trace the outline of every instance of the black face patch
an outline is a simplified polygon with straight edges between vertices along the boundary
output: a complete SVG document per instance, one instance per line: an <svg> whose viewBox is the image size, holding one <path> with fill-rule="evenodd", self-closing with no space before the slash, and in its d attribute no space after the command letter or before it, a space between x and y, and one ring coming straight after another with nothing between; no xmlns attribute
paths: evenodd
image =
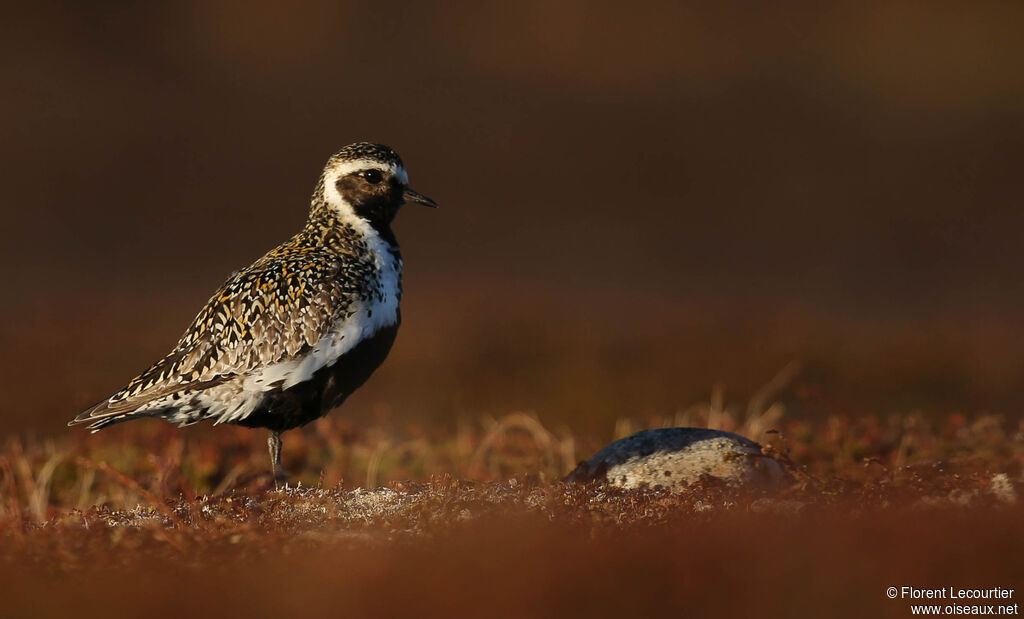
<svg viewBox="0 0 1024 619"><path fill-rule="evenodd" d="M392 174L384 172L382 179L377 182L373 174L367 174L368 170L360 170L341 177L335 184L340 195L352 206L358 215L366 219L376 227L390 224L404 201L403 194L404 188Z"/></svg>

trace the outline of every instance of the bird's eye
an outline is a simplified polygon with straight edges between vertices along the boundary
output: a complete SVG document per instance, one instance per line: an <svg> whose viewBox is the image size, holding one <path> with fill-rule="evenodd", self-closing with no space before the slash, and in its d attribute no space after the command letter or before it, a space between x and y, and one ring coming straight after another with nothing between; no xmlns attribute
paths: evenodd
<svg viewBox="0 0 1024 619"><path fill-rule="evenodd" d="M379 184L383 180L383 176L380 170L374 169L370 169L362 172L360 174L368 183L373 184Z"/></svg>

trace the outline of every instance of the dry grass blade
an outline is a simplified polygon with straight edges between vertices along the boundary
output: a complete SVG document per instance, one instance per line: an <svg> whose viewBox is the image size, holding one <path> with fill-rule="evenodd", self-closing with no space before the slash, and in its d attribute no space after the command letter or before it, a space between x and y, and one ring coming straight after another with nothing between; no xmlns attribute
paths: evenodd
<svg viewBox="0 0 1024 619"><path fill-rule="evenodd" d="M10 529L20 534L23 527L24 518L21 503L18 499L18 490L14 472L10 462L9 456L4 456L0 458L0 469L3 473L3 477L6 483L6 489L5 494L7 500L0 504L4 508L0 512L0 516L5 516L4 520L15 524Z"/></svg>
<svg viewBox="0 0 1024 619"><path fill-rule="evenodd" d="M46 520L49 503L49 494L51 481L56 468L65 459L61 454L53 453L36 474L29 496L29 507L31 512L37 520L41 522Z"/></svg>
<svg viewBox="0 0 1024 619"><path fill-rule="evenodd" d="M467 467L469 477L484 475L483 461L488 452L494 448L504 437L509 430L520 429L529 434L543 455L545 464L550 467L555 465L554 445L555 441L554 437L534 416L524 413L519 412L508 414L500 419L485 436L471 458Z"/></svg>
<svg viewBox="0 0 1024 619"><path fill-rule="evenodd" d="M390 447L390 441L385 440L377 443L370 457L367 465L366 484L366 488L374 488L377 486L379 470L385 454Z"/></svg>
<svg viewBox="0 0 1024 619"><path fill-rule="evenodd" d="M105 462L96 462L83 457L78 459L80 466L97 470L107 474L124 486L140 495L178 527L182 528L186 525L165 502L161 500L135 480L115 469Z"/></svg>

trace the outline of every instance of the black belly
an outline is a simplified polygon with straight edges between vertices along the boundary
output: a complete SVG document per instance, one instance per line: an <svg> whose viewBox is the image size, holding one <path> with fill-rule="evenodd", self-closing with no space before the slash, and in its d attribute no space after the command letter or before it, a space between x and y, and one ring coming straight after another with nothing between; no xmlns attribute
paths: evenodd
<svg viewBox="0 0 1024 619"><path fill-rule="evenodd" d="M268 392L260 406L244 419L240 420L236 424L250 427L261 427L280 432L303 425L322 416L341 403L367 380L387 356L395 339L398 328L398 324L382 329L343 355L332 365L320 369L309 379L287 389Z"/></svg>

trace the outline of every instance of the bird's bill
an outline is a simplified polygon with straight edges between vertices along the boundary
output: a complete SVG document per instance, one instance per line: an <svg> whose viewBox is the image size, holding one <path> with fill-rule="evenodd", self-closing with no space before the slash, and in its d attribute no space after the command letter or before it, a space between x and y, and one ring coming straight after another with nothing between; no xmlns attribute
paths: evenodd
<svg viewBox="0 0 1024 619"><path fill-rule="evenodd" d="M420 193L415 191L410 188L406 188L403 195L405 200L421 204L433 208L437 208L438 204L430 198Z"/></svg>

